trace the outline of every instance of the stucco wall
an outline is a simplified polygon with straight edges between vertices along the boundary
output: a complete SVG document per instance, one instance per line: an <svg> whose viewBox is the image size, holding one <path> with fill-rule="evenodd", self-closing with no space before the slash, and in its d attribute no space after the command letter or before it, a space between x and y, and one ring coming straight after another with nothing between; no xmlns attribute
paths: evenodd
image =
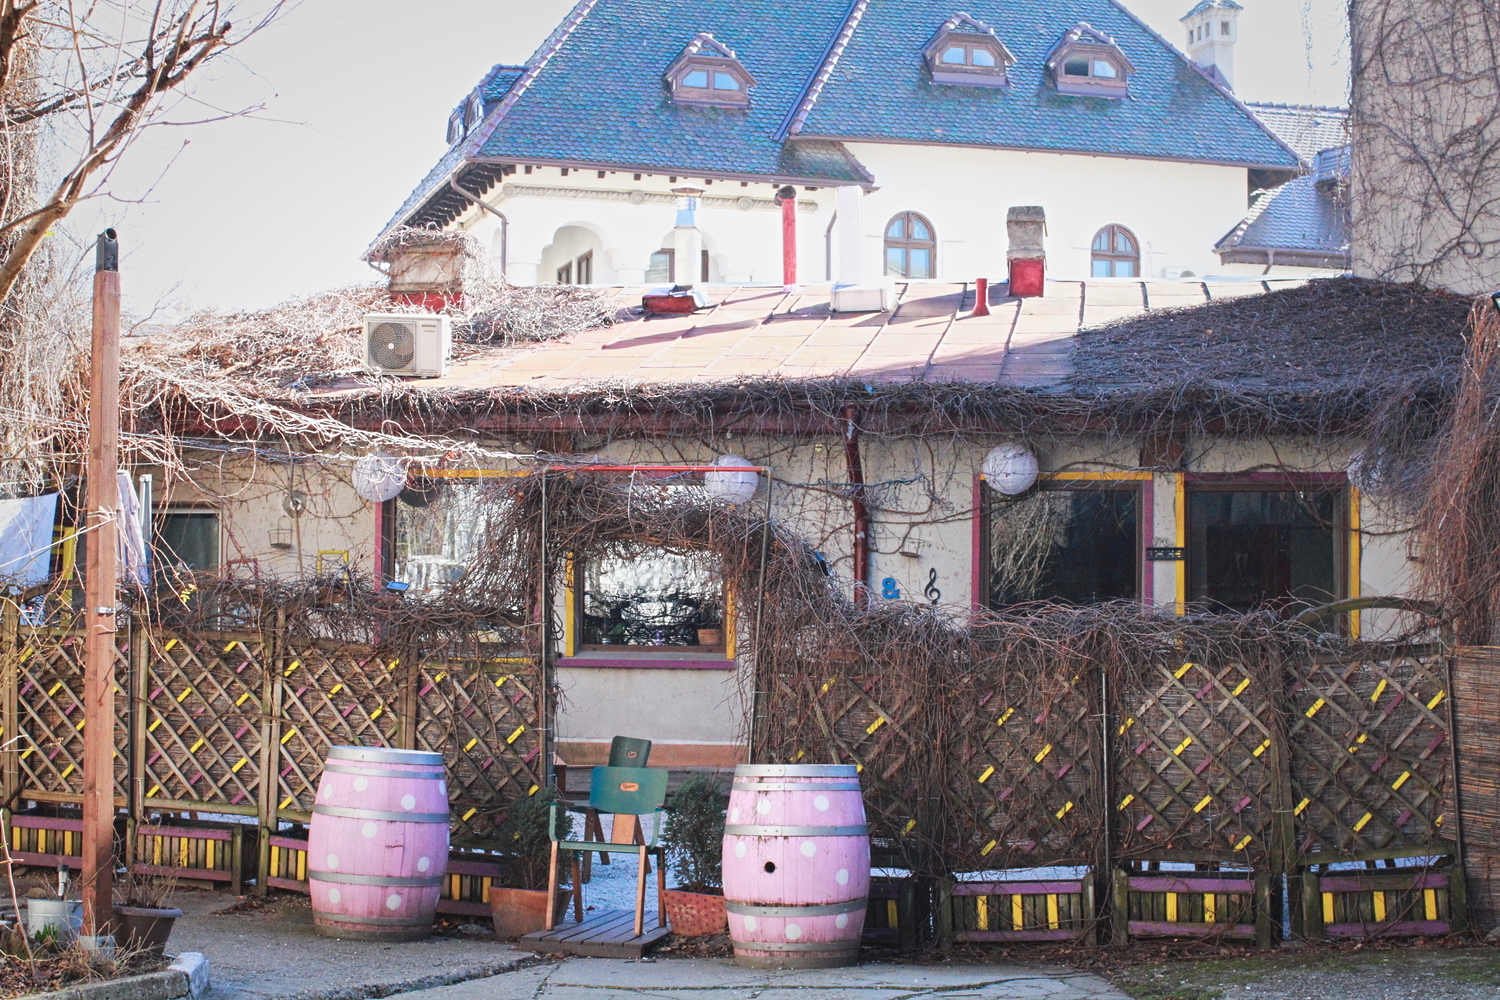
<svg viewBox="0 0 1500 1000"><path fill-rule="evenodd" d="M874 280L884 273L884 232L892 217L903 211L917 211L933 223L937 240L936 278L951 281L1005 277L1007 244L1006 211L1013 205L1042 205L1048 212L1047 250L1051 277L1081 279L1090 276L1091 240L1104 225L1122 224L1139 238L1144 275L1154 277L1185 270L1197 276L1223 272L1212 248L1248 211L1244 168L1068 154L852 143L850 150L875 173L878 185L861 199L859 217L861 280ZM782 276L781 218L765 204L776 192L775 185L652 175L572 170L536 167L531 174L513 173L487 195L487 202L505 218L505 268L511 281L522 284L554 281L557 268L587 249L595 249L594 283L642 283L652 253L670 244L677 210L662 198L676 188L695 187L705 193L698 223L711 258L710 281L780 283ZM798 281L842 280L835 244L837 207L834 189L803 189L798 192ZM475 206L457 221L499 253L499 218ZM754 207L715 202L750 198Z"/></svg>
<svg viewBox="0 0 1500 1000"><path fill-rule="evenodd" d="M987 451L1003 438L863 439L862 454L867 481L876 485L871 575L875 597L894 590L902 599L929 602L935 587L941 604L963 613L975 601L977 535L974 516L980 466ZM562 696L556 737L585 758L618 733L655 739L677 761L730 762L744 738L750 664L742 657L737 670L700 670L561 667L558 676ZM290 483L286 466L240 464L208 477L207 490L229 497L217 504L223 512L226 556L253 560L263 574L291 576L314 569L319 550L348 550L359 572L369 572L375 537L374 506L354 495L345 466L297 468L297 488L309 497L308 511L300 520L300 543L290 552L270 549L269 530L287 522L280 505ZM826 555L844 587L852 580L852 530L848 505L826 489L847 479L841 438L737 439L714 442L614 442L596 453L602 461L625 463L708 463L728 451L771 467L778 482L772 491L773 511ZM1301 440L1246 441L1190 440L1184 457L1188 473L1243 473L1277 468L1302 473L1342 471L1359 442L1318 447ZM1410 565L1406 535L1377 502L1360 498L1357 593L1394 596L1404 591ZM1043 440L1032 442L1045 472L1118 472L1137 467L1138 444ZM1150 477L1144 545L1169 547L1185 544L1179 533L1180 475L1161 472ZM1170 606L1179 599L1180 562L1147 563L1147 593L1157 605ZM1397 627L1396 617L1367 612L1362 623L1367 636ZM202 498L179 484L167 498L175 502ZM764 503L766 485L752 503Z"/></svg>
<svg viewBox="0 0 1500 1000"><path fill-rule="evenodd" d="M1500 87L1494 68L1500 60L1500 9L1482 0L1354 0L1350 4L1352 58L1351 129L1353 145L1351 213L1351 238L1355 274L1399 281L1417 280L1470 295L1492 292L1500 283L1500 164L1492 154L1500 137L1500 119L1495 113Z"/></svg>

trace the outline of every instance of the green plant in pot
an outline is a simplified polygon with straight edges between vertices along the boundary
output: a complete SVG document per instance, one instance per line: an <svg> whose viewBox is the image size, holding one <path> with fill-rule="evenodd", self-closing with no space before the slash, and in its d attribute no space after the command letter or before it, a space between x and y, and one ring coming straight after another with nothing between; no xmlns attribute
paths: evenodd
<svg viewBox="0 0 1500 1000"><path fill-rule="evenodd" d="M723 607L721 601L711 598L704 600L698 605L693 620L695 626L698 646L722 646L725 640Z"/></svg>
<svg viewBox="0 0 1500 1000"><path fill-rule="evenodd" d="M727 925L721 873L726 801L715 774L698 773L690 776L672 796L663 834L670 869L678 888L663 893L663 901L669 923L675 934L687 937L726 933Z"/></svg>
<svg viewBox="0 0 1500 1000"><path fill-rule="evenodd" d="M172 877L128 872L116 880L114 889L123 902L113 905L116 945L126 951L162 956L177 919L183 916L183 910L168 905L176 888L176 880Z"/></svg>
<svg viewBox="0 0 1500 1000"><path fill-rule="evenodd" d="M547 788L520 800L511 806L497 827L496 837L505 852L506 866L505 885L490 887L489 899L496 936L502 939L513 939L545 928L548 873L553 838L548 828L552 804L558 801L555 789ZM560 919L571 899L571 890L558 892L554 918ZM567 835L569 821L566 812L558 810L556 833L559 837ZM560 860L560 867L567 868L566 864Z"/></svg>

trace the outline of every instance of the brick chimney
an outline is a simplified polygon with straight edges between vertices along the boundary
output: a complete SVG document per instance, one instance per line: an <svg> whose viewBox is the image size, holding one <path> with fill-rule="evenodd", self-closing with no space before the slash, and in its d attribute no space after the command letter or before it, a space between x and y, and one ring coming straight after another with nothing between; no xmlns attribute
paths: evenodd
<svg viewBox="0 0 1500 1000"><path fill-rule="evenodd" d="M1045 271L1045 210L1040 206L1013 206L1007 212L1009 283L1009 295L1016 297L1040 297L1044 294Z"/></svg>

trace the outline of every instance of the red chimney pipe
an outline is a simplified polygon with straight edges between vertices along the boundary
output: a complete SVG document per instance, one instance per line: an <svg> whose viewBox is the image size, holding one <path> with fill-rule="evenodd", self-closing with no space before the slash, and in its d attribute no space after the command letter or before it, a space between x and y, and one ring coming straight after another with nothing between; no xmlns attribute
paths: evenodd
<svg viewBox="0 0 1500 1000"><path fill-rule="evenodd" d="M797 204L796 189L788 184L777 191L776 199L780 205L782 217L783 273L784 286L789 288L797 283L796 218Z"/></svg>
<svg viewBox="0 0 1500 1000"><path fill-rule="evenodd" d="M977 278L975 284L975 292L976 296L975 303L971 316L975 317L990 316L991 312L988 303L988 286L989 282L987 278Z"/></svg>

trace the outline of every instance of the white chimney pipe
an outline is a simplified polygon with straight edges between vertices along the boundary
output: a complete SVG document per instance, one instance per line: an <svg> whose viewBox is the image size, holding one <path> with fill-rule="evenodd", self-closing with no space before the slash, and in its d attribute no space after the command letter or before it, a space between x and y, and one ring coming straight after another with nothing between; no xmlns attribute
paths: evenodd
<svg viewBox="0 0 1500 1000"><path fill-rule="evenodd" d="M1237 19L1243 9L1235 0L1202 0L1180 19L1187 32L1187 55L1211 77L1229 89L1233 89L1234 66L1233 51L1237 36Z"/></svg>

